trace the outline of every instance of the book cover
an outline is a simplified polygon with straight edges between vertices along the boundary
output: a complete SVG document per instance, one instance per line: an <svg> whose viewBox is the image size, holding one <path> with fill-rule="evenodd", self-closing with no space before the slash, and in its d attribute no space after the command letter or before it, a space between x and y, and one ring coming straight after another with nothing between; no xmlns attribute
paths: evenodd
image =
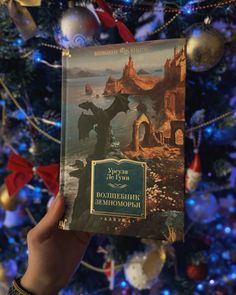
<svg viewBox="0 0 236 295"><path fill-rule="evenodd" d="M184 39L167 40L72 49L64 53L63 60L62 142L61 161L61 192L66 202L66 213L59 226L66 230L78 230L96 233L114 234L164 240L170 228L176 233L177 239L183 239L184 176L184 141L185 107L186 52Z"/></svg>

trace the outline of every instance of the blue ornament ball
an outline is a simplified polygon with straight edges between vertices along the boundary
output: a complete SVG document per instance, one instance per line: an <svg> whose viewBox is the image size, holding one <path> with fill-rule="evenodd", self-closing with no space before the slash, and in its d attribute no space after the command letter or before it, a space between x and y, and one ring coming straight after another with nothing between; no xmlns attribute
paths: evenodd
<svg viewBox="0 0 236 295"><path fill-rule="evenodd" d="M214 195L208 193L206 194L192 195L191 197L186 200L186 211L188 216L192 221L200 223L205 224L209 223L216 219L217 215L218 207L219 209L218 203Z"/></svg>

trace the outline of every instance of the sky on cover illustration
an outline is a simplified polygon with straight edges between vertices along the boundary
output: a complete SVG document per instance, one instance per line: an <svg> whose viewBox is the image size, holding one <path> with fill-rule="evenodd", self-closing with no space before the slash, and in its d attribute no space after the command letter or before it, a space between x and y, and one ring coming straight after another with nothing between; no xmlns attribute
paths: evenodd
<svg viewBox="0 0 236 295"><path fill-rule="evenodd" d="M83 70L90 71L103 71L107 69L121 72L124 66L128 61L129 55L131 55L133 59L135 68L138 70L141 69L152 70L159 69L164 66L166 59L173 57L174 53L174 46L179 50L183 47L184 43L184 39L172 39L174 40L162 41L159 43L154 43L149 42L150 46L143 46L144 43L123 44L118 47L115 45L92 47L85 48L75 49L71 51L72 57L67 60L67 68L71 69L74 68L79 68Z"/></svg>

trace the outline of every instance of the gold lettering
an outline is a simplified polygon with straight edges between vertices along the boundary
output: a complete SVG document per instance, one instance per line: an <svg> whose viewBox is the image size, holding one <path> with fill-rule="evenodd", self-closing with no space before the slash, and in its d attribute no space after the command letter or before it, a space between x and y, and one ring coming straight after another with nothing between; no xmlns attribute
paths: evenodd
<svg viewBox="0 0 236 295"><path fill-rule="evenodd" d="M122 201L118 200L102 200L100 199L95 201L95 205L107 206L124 207L141 208L141 203L139 202Z"/></svg>
<svg viewBox="0 0 236 295"><path fill-rule="evenodd" d="M140 201L141 198L143 198L143 195L137 194L131 194L117 193L101 192L96 192L96 198L113 199L123 200L132 201Z"/></svg>

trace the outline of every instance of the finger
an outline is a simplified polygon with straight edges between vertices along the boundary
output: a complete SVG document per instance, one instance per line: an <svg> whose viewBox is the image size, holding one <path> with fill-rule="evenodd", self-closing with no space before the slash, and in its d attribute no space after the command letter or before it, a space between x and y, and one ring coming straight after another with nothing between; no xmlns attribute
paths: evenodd
<svg viewBox="0 0 236 295"><path fill-rule="evenodd" d="M38 239L42 240L46 239L58 228L58 224L61 219L62 219L64 212L65 209L64 200L61 196L58 195L46 214L43 218L36 226L34 229L35 235L36 235Z"/></svg>

